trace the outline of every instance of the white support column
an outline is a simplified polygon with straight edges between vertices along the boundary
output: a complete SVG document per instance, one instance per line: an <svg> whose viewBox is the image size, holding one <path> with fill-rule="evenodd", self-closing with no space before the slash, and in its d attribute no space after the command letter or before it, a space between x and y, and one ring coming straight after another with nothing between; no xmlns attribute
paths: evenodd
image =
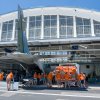
<svg viewBox="0 0 100 100"><path fill-rule="evenodd" d="M0 30L0 40L1 42L1 38L2 30L2 23L1 21Z"/></svg>
<svg viewBox="0 0 100 100"><path fill-rule="evenodd" d="M91 36L95 36L94 32L94 28L93 19L91 19Z"/></svg>
<svg viewBox="0 0 100 100"><path fill-rule="evenodd" d="M41 22L41 39L45 38L44 37L44 15L42 15Z"/></svg>
<svg viewBox="0 0 100 100"><path fill-rule="evenodd" d="M59 15L57 15L57 37L58 39L60 34L59 29Z"/></svg>
<svg viewBox="0 0 100 100"><path fill-rule="evenodd" d="M26 35L28 41L29 35L29 15L27 18L26 30Z"/></svg>
<svg viewBox="0 0 100 100"><path fill-rule="evenodd" d="M16 20L14 18L13 23L13 27L12 36L12 40L11 38L12 42L14 40L15 32Z"/></svg>
<svg viewBox="0 0 100 100"><path fill-rule="evenodd" d="M76 18L77 17L73 16L73 27L74 33L74 37L77 37L76 28Z"/></svg>

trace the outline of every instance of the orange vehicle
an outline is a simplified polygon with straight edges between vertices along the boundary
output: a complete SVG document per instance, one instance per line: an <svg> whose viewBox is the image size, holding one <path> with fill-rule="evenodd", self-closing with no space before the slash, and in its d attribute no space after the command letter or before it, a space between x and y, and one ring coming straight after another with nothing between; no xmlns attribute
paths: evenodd
<svg viewBox="0 0 100 100"><path fill-rule="evenodd" d="M73 74L78 73L79 75L79 65L75 63L76 64L70 63L66 64L64 64L57 66L55 70L58 71L62 71L66 73L66 72L69 73Z"/></svg>
<svg viewBox="0 0 100 100"><path fill-rule="evenodd" d="M63 81L65 84L65 88L67 84L68 85L70 86L71 85L75 86L75 82L77 81L77 76L79 73L79 65L75 63L69 63L67 64L63 64L56 67L55 70L56 72L60 72L61 76L64 76L62 77L64 78L61 77L60 81L61 80L62 83Z"/></svg>

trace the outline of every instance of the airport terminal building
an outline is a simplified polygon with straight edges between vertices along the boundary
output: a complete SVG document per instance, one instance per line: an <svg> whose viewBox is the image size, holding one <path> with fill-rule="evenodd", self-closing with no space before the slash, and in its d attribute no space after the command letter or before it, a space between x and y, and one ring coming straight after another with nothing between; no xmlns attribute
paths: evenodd
<svg viewBox="0 0 100 100"><path fill-rule="evenodd" d="M78 63L80 66L80 71L84 71L87 75L90 74L93 76L94 72L98 78L99 75L100 77L100 12L89 10L77 8L57 7L46 7L42 8L35 8L27 9L23 10L24 16L24 20L25 30L30 49L31 53L35 54L44 55L64 55L64 57L55 58L51 58L41 59L42 64L50 68L50 65L49 67L47 66L51 64L51 68L52 68L57 64L62 63L67 63L65 62L72 63ZM0 55L4 55L5 53L3 49L7 47L10 48L16 49L17 45L17 35L18 29L17 24L17 11L13 12L11 12L6 14L0 15Z"/></svg>

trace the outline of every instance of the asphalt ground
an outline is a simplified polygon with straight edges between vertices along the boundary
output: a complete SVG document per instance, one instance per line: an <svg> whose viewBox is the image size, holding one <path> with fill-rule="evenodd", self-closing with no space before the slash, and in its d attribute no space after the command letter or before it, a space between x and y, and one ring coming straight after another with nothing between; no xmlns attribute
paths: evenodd
<svg viewBox="0 0 100 100"><path fill-rule="evenodd" d="M39 87L27 88L20 88L19 90L15 91L7 91L6 88L0 88L0 100L9 100L7 99L12 100L86 100L84 99L89 100L100 100L100 86L89 86L88 89L68 89L52 88Z"/></svg>

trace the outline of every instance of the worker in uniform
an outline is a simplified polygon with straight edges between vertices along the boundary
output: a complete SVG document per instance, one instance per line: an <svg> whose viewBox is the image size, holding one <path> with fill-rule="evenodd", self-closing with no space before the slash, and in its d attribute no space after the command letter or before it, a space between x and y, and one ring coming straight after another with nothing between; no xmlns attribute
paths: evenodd
<svg viewBox="0 0 100 100"><path fill-rule="evenodd" d="M45 80L44 84L47 84L47 73L44 73L44 76Z"/></svg>
<svg viewBox="0 0 100 100"><path fill-rule="evenodd" d="M47 76L48 83L48 87L52 87L53 74L53 72L49 72L49 74Z"/></svg>
<svg viewBox="0 0 100 100"><path fill-rule="evenodd" d="M39 72L37 76L38 81L37 82L39 86L41 83L41 78L42 78L40 73Z"/></svg>
<svg viewBox="0 0 100 100"><path fill-rule="evenodd" d="M47 84L46 83L46 74L45 73L41 73L41 80L43 85Z"/></svg>
<svg viewBox="0 0 100 100"><path fill-rule="evenodd" d="M0 81L2 81L4 77L4 72L1 72L0 75Z"/></svg>
<svg viewBox="0 0 100 100"><path fill-rule="evenodd" d="M85 79L86 77L84 73L81 73L81 87L83 88L87 87L85 85Z"/></svg>
<svg viewBox="0 0 100 100"><path fill-rule="evenodd" d="M58 87L61 87L61 73L60 72L56 72L55 78L57 83Z"/></svg>
<svg viewBox="0 0 100 100"><path fill-rule="evenodd" d="M34 85L37 85L37 73L35 72L33 76L34 80L32 81L34 81Z"/></svg>
<svg viewBox="0 0 100 100"><path fill-rule="evenodd" d="M79 87L83 88L84 87L85 89L85 74L81 73L77 75L78 85Z"/></svg>
<svg viewBox="0 0 100 100"><path fill-rule="evenodd" d="M65 88L68 86L70 89L70 84L71 80L70 82L71 78L71 74L66 72L65 75Z"/></svg>
<svg viewBox="0 0 100 100"><path fill-rule="evenodd" d="M7 89L9 92L11 85L11 80L12 80L14 76L12 72L11 72L7 75L6 79L7 85Z"/></svg>

